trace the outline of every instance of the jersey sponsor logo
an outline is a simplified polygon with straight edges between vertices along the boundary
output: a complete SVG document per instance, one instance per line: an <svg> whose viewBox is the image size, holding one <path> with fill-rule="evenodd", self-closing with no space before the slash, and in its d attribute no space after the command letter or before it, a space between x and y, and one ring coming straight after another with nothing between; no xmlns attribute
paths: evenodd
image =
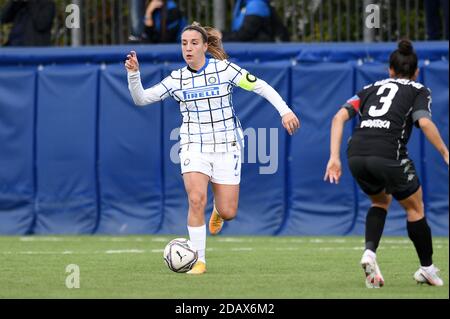
<svg viewBox="0 0 450 319"><path fill-rule="evenodd" d="M376 119L374 120L368 119L370 120L365 120L361 122L360 127L361 128L367 127L368 128L380 128L389 129L390 127L390 121L385 121Z"/></svg>
<svg viewBox="0 0 450 319"><path fill-rule="evenodd" d="M220 94L219 86L216 86L212 87L208 87L200 89L195 89L183 90L183 96L185 101L197 99L206 98L217 96Z"/></svg>

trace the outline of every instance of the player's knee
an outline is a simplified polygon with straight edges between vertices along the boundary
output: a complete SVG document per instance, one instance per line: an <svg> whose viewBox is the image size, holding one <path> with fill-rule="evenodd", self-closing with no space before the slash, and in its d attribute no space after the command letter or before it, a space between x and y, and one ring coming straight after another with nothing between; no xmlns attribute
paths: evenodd
<svg viewBox="0 0 450 319"><path fill-rule="evenodd" d="M220 215L223 219L228 221L234 219L236 216L237 211L237 207L232 206L228 206L220 209L218 209L218 211Z"/></svg>
<svg viewBox="0 0 450 319"><path fill-rule="evenodd" d="M192 209L196 211L199 210L204 210L206 205L206 195L200 192L193 192L189 194L189 205Z"/></svg>
<svg viewBox="0 0 450 319"><path fill-rule="evenodd" d="M372 206L374 206L382 208L387 211L388 211L390 205L392 201L392 197L391 195L387 195L382 197L376 198L377 199L372 198Z"/></svg>
<svg viewBox="0 0 450 319"><path fill-rule="evenodd" d="M408 222L409 221L417 221L423 218L424 216L424 211L422 208L418 207L413 207L415 208L410 208L406 209Z"/></svg>

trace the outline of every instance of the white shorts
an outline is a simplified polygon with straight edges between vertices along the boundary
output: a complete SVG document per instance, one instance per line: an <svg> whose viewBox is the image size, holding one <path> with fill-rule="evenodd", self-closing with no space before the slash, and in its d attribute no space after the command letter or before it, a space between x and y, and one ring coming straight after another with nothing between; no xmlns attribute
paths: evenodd
<svg viewBox="0 0 450 319"><path fill-rule="evenodd" d="M211 182L219 184L233 185L237 185L240 183L241 163L241 154L240 149L236 151L228 152L209 152L211 153L202 152L182 151L179 155L182 174L189 172L200 172L210 177Z"/></svg>

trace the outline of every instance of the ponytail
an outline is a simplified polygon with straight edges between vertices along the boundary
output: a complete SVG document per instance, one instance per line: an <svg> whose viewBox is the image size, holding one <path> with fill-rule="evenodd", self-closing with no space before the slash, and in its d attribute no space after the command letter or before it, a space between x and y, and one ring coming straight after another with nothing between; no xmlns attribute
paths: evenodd
<svg viewBox="0 0 450 319"><path fill-rule="evenodd" d="M198 22L194 22L188 26L183 29L182 33L189 30L193 30L199 32L202 36L203 42L207 43L208 47L207 51L216 59L220 60L224 60L228 58L228 56L224 50L220 35L220 31L212 27L202 27Z"/></svg>
<svg viewBox="0 0 450 319"><path fill-rule="evenodd" d="M216 59L220 60L224 60L228 58L228 56L223 47L222 41L220 35L220 31L214 28L210 27L206 27L203 29L205 29L208 35L207 41L208 45L208 49L207 52L208 52Z"/></svg>

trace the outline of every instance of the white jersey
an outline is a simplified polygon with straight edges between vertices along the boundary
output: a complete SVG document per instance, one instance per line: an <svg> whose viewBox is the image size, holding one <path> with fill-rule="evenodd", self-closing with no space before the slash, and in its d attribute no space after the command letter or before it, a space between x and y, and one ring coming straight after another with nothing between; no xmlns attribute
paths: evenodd
<svg viewBox="0 0 450 319"><path fill-rule="evenodd" d="M238 150L243 147L243 134L241 125L234 111L232 100L232 91L235 86L239 86L245 89L253 91L268 99L277 109L281 116L292 111L290 109L276 91L265 82L251 75L245 70L226 60L207 59L204 66L198 71L192 69L188 66L174 71L159 83L151 88L144 90L142 86L139 72L128 72L129 89L136 105L144 105L159 101L171 96L179 103L183 121L180 130L180 150L204 152L229 152Z"/></svg>

